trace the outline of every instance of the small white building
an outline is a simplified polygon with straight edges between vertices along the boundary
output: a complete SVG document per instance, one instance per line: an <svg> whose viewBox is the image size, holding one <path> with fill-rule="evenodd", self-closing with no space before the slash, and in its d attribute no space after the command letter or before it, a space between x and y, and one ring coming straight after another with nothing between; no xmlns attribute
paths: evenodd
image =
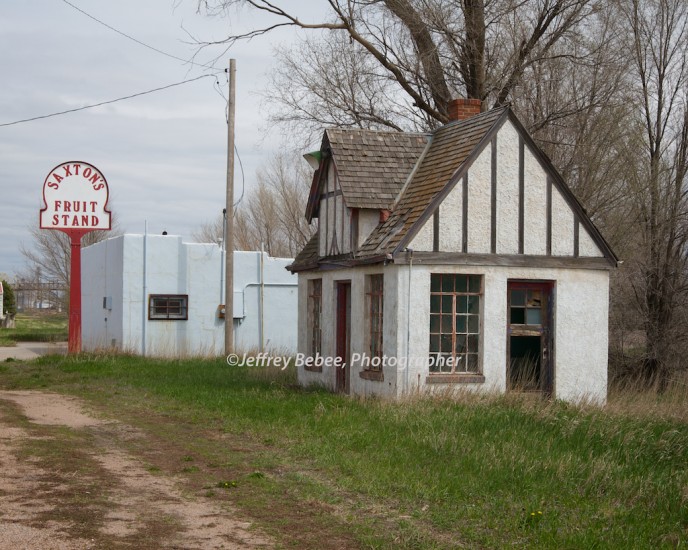
<svg viewBox="0 0 688 550"><path fill-rule="evenodd" d="M82 346L84 350L114 349L155 356L188 356L201 355L218 356L224 353L224 311L220 307L224 302L224 252L217 244L184 243L180 236L127 234L106 240L82 249ZM293 260L269 257L266 253L235 251L234 256L234 298L233 316L236 351L267 351L293 353L296 349L297 329L297 280L284 268Z"/></svg>
<svg viewBox="0 0 688 550"><path fill-rule="evenodd" d="M318 231L289 268L299 275L299 352L314 359L299 366L298 377L302 385L319 384L348 394L397 396L419 390L528 391L567 400L606 401L609 271L617 265L617 258L557 171L508 107L481 113L479 100L456 100L449 108L455 120L431 133L404 133L328 128L319 151L306 156L318 162L307 205L307 219L318 218Z"/></svg>

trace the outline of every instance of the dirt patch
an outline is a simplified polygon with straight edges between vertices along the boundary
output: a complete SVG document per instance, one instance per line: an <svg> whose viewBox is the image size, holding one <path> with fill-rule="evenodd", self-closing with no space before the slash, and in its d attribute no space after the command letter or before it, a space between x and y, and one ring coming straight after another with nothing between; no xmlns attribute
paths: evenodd
<svg viewBox="0 0 688 550"><path fill-rule="evenodd" d="M0 539L6 547L27 549L142 548L227 549L268 548L275 545L267 536L258 532L225 502L215 502L185 493L177 478L151 473L139 459L122 450L123 442L138 436L137 430L120 423L99 419L85 413L79 401L62 395L39 392L10 391L0 393L4 406L0 408L0 495L3 505L0 514Z"/></svg>

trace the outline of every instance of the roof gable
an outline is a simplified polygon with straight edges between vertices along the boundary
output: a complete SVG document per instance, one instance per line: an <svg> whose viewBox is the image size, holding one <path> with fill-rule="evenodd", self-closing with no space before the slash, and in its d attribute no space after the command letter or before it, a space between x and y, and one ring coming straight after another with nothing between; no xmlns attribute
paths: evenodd
<svg viewBox="0 0 688 550"><path fill-rule="evenodd" d="M325 132L321 148L323 153L322 170L327 170L331 162L334 167L346 204L350 208L390 209L407 179L410 173L426 146L429 138L429 134L417 133L390 132L356 129L329 128ZM311 190L310 208L313 218L317 215L317 205L323 177L319 174L314 179Z"/></svg>
<svg viewBox="0 0 688 550"><path fill-rule="evenodd" d="M360 249L360 256L383 255L400 249L413 238L437 205L453 187L460 177L459 169L466 170L472 161L482 151L482 147L489 139L488 134L505 119L509 108L492 110L458 122L451 123L440 128L433 134L427 151L420 163L387 221L376 228Z"/></svg>
<svg viewBox="0 0 688 550"><path fill-rule="evenodd" d="M545 153L540 150L509 107L489 111L462 121L444 126L435 132L427 152L399 200L392 214L387 221L376 228L360 249L359 257L363 259L397 254L409 245L422 229L427 230L431 218L458 183L466 177L473 163L490 143L494 143L497 134L507 120L512 124L523 144L542 167L547 175L548 180L572 211L575 225L575 248L570 254L578 257L579 227L585 228L579 232L581 247L599 249L599 254L608 260L610 265L616 265L617 258L572 192L558 173ZM549 231L547 255L551 255L551 225ZM471 252L464 243L463 253ZM452 223L442 219L439 223ZM492 253L498 252L493 248Z"/></svg>

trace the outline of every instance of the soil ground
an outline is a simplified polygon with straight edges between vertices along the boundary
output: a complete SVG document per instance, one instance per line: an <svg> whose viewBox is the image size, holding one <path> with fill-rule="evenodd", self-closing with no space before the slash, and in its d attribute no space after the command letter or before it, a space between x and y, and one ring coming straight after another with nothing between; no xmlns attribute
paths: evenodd
<svg viewBox="0 0 688 550"><path fill-rule="evenodd" d="M151 549L228 549L273 548L273 541L241 518L228 502L210 498L208 491L187 486L173 475L146 466L144 459L127 451L131 442L144 437L137 429L120 422L99 418L89 414L77 399L56 394L32 391L0 391L0 549L47 550L142 548Z"/></svg>

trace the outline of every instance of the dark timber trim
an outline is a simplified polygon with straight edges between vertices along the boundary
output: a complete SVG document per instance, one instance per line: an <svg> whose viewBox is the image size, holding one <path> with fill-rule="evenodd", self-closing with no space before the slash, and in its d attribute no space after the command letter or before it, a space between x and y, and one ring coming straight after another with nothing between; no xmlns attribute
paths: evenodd
<svg viewBox="0 0 688 550"><path fill-rule="evenodd" d="M485 266L523 267L544 268L572 268L609 270L616 265L610 259L603 257L542 256L536 255L513 255L473 254L421 252L417 251L413 253L413 265L452 265ZM407 264L408 260L404 254L394 255L394 264Z"/></svg>
<svg viewBox="0 0 688 550"><path fill-rule="evenodd" d="M492 139L491 146L491 253L494 254L497 252L497 134L495 134Z"/></svg>
<svg viewBox="0 0 688 550"><path fill-rule="evenodd" d="M579 257L579 241L580 225L579 221L577 217L575 217L574 222L574 257Z"/></svg>
<svg viewBox="0 0 688 550"><path fill-rule="evenodd" d="M418 219L413 223L404 236L394 248L393 253L404 250L428 220L438 205L442 202L455 186L464 176L469 170L473 163L483 151L487 145L509 117L510 109L506 106L491 127L485 134L452 176L442 190L434 196Z"/></svg>
<svg viewBox="0 0 688 550"><path fill-rule="evenodd" d="M519 187L518 210L518 254L524 254L524 211L525 189L524 158L524 152L525 146L523 138L519 134L519 165L518 169L519 175Z"/></svg>
<svg viewBox="0 0 688 550"><path fill-rule="evenodd" d="M552 189L553 183L551 177L548 176L546 186L547 186L546 197L547 222L546 231L546 254L551 257L552 249Z"/></svg>
<svg viewBox="0 0 688 550"><path fill-rule="evenodd" d="M468 172L466 172L463 177L462 184L462 252L467 254L468 250Z"/></svg>
<svg viewBox="0 0 688 550"><path fill-rule="evenodd" d="M440 221L439 206L434 213L433 218L433 251L438 252L440 248Z"/></svg>

